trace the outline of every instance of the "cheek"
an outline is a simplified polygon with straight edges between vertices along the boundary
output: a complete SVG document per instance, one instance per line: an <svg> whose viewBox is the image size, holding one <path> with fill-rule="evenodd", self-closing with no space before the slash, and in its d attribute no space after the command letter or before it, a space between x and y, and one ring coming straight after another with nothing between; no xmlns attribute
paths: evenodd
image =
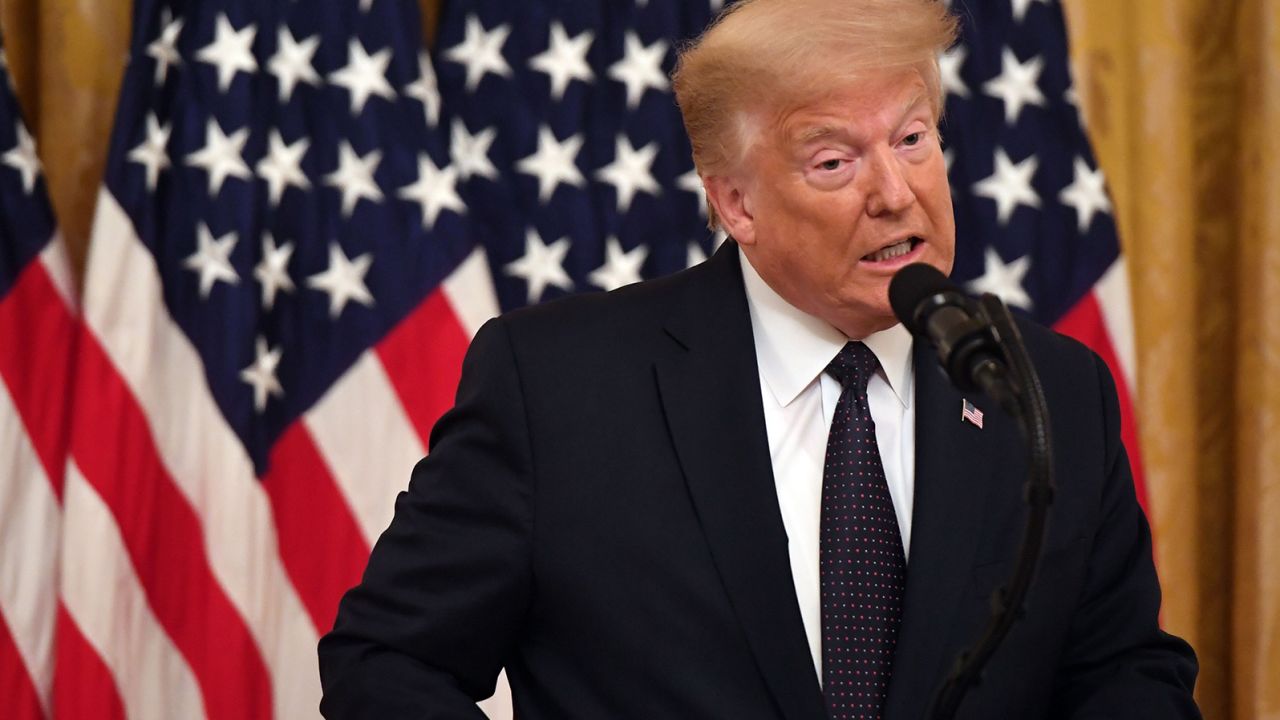
<svg viewBox="0 0 1280 720"><path fill-rule="evenodd" d="M939 167L923 169L912 185L917 200L925 211L930 222L939 227L954 223L951 190L943 167L939 161Z"/></svg>
<svg viewBox="0 0 1280 720"><path fill-rule="evenodd" d="M955 221L952 201L948 189L944 187L939 198L930 210L931 219L938 229L945 232L946 236L951 238L954 245L954 231Z"/></svg>
<svg viewBox="0 0 1280 720"><path fill-rule="evenodd" d="M919 177L919 186L918 196L923 204L931 210L931 215L935 212L944 212L949 216L951 212L952 196L944 159L939 151L936 157L932 158L921 170Z"/></svg>
<svg viewBox="0 0 1280 720"><path fill-rule="evenodd" d="M932 221L938 228L950 230L949 234L953 236L955 222L952 197L949 185L944 181L935 188L930 203L926 206Z"/></svg>
<svg viewBox="0 0 1280 720"><path fill-rule="evenodd" d="M773 188L774 193L762 203L762 212L756 216L757 227L773 239L781 261L795 268L803 268L806 276L814 278L843 276L850 268L851 262L860 259L856 237L860 214L859 199L850 192L822 192L792 184Z"/></svg>

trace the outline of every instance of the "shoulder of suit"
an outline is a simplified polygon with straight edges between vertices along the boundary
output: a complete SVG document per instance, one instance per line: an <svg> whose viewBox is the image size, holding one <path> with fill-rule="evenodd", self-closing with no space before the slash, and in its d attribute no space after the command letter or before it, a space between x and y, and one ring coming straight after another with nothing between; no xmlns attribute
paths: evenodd
<svg viewBox="0 0 1280 720"><path fill-rule="evenodd" d="M1088 346L1076 339L1028 319L1017 317L1016 323L1029 352L1036 361L1047 361L1053 364L1066 363L1090 363L1094 353Z"/></svg>
<svg viewBox="0 0 1280 720"><path fill-rule="evenodd" d="M1084 398L1097 396L1100 389L1101 374L1110 372L1105 363L1097 353L1080 341L1034 322L1019 318L1018 325L1022 337L1047 393L1053 394L1055 390L1077 402Z"/></svg>
<svg viewBox="0 0 1280 720"><path fill-rule="evenodd" d="M590 292L555 299L538 305L517 309L503 314L501 320L513 337L520 339L535 339L541 343L581 340L596 336L616 338L627 334L644 332L659 327L676 309L691 287L700 282L705 269L700 265L665 277L640 282L607 292Z"/></svg>

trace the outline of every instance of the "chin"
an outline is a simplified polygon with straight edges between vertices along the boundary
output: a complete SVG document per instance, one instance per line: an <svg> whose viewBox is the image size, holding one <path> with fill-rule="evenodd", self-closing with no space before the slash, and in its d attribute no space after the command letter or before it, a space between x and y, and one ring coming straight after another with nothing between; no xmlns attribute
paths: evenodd
<svg viewBox="0 0 1280 720"><path fill-rule="evenodd" d="M859 339L897 324L898 320L889 306L886 298L883 303L871 303L855 301L844 304L836 316L827 318L828 322L852 339Z"/></svg>

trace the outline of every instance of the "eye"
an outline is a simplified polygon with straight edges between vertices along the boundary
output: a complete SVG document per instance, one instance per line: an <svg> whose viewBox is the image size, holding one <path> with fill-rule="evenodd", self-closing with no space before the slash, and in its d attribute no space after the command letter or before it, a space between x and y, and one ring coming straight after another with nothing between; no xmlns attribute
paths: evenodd
<svg viewBox="0 0 1280 720"><path fill-rule="evenodd" d="M828 171L834 171L840 169L843 162L843 160L836 158L831 159L819 163L818 167L823 170Z"/></svg>
<svg viewBox="0 0 1280 720"><path fill-rule="evenodd" d="M919 132L911 133L903 138L902 143L907 146L915 146L924 140L924 132Z"/></svg>

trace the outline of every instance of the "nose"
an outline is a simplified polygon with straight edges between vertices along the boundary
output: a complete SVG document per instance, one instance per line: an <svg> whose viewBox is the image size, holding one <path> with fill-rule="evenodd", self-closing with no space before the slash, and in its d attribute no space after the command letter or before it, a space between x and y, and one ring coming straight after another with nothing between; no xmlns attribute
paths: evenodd
<svg viewBox="0 0 1280 720"><path fill-rule="evenodd" d="M902 161L891 148L880 148L866 156L863 175L866 185L866 207L868 214L872 216L891 215L903 212L915 201L914 193L907 180Z"/></svg>

